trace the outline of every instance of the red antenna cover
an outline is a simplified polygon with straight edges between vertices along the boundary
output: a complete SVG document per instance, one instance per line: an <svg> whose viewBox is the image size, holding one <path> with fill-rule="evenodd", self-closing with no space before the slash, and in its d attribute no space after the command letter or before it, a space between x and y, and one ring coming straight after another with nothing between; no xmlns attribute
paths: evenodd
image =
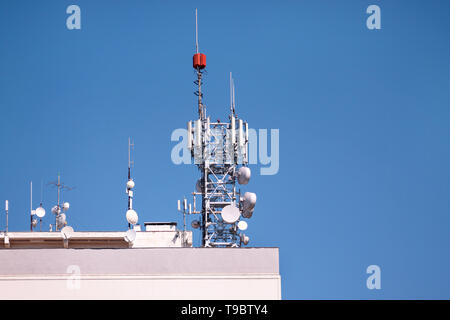
<svg viewBox="0 0 450 320"><path fill-rule="evenodd" d="M201 53L195 53L193 57L193 68L196 69L201 68L199 69L204 69L206 66L206 55Z"/></svg>

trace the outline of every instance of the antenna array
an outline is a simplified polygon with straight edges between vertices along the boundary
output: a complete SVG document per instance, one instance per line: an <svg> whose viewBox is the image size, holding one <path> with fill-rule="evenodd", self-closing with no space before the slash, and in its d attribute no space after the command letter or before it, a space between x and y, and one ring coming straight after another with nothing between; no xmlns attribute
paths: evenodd
<svg viewBox="0 0 450 320"><path fill-rule="evenodd" d="M196 52L193 57L193 66L197 73L197 79L194 83L199 87L195 93L198 97L198 120L188 122L188 147L201 175L196 184L196 189L193 193L193 206L184 199L182 211L179 200L177 209L185 214L196 214L200 215L200 221L194 220L191 225L196 229L202 229L202 247L237 247L248 244L249 237L240 232L247 229L247 223L241 219L251 217L256 203L256 197L254 193L246 192L242 197L240 191L236 187L236 182L242 185L248 184L252 171L247 167L248 161L248 124L236 116L235 109L234 82L230 72L230 111L229 122L212 122L210 117L206 115L206 110L202 100L203 96L201 88L203 70L206 66L206 56L198 51L197 9L196 12ZM201 206L197 209L197 197L201 198Z"/></svg>
<svg viewBox="0 0 450 320"><path fill-rule="evenodd" d="M66 186L65 184L61 182L60 175L58 172L58 177L56 181L48 183L48 185L53 185L57 187L57 204L52 207L51 211L55 216L55 222L54 226L56 231L60 230L67 225L66 216L66 212L69 210L70 206L69 202L62 202L61 197L62 199L62 191L70 191L74 189L74 188ZM50 230L53 230L53 226L50 224ZM42 208L42 204L41 202L40 208ZM38 208L36 211L37 216L37 212ZM45 209L44 214L45 216Z"/></svg>

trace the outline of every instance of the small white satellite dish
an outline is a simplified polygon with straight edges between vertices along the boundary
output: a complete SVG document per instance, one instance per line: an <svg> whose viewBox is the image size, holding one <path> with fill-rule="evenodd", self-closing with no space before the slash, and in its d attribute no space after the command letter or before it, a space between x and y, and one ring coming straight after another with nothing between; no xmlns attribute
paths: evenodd
<svg viewBox="0 0 450 320"><path fill-rule="evenodd" d="M137 224L138 220L138 216L135 210L134 210L131 209L126 212L126 218L128 222L129 223L133 225Z"/></svg>
<svg viewBox="0 0 450 320"><path fill-rule="evenodd" d="M244 210L246 210L253 209L256 204L257 198L255 193L249 192L245 192L243 199Z"/></svg>
<svg viewBox="0 0 450 320"><path fill-rule="evenodd" d="M36 216L40 218L42 218L45 216L45 212L46 213L44 208L42 207L38 207L35 211Z"/></svg>
<svg viewBox="0 0 450 320"><path fill-rule="evenodd" d="M246 167L241 167L238 172L238 182L239 184L244 185L248 184L249 181L251 176L251 172L250 168Z"/></svg>
<svg viewBox="0 0 450 320"><path fill-rule="evenodd" d="M67 202L66 201L63 205L63 210L66 211L70 208L70 204Z"/></svg>
<svg viewBox="0 0 450 320"><path fill-rule="evenodd" d="M65 238L66 239L70 238L72 235L74 231L74 229L70 226L66 226L61 229L61 232Z"/></svg>
<svg viewBox="0 0 450 320"><path fill-rule="evenodd" d="M200 222L197 220L193 220L191 224L191 225L194 229L198 229L200 226Z"/></svg>
<svg viewBox="0 0 450 320"><path fill-rule="evenodd" d="M133 189L135 186L135 182L131 179L127 181L127 188L129 189Z"/></svg>
<svg viewBox="0 0 450 320"><path fill-rule="evenodd" d="M58 206L56 206L56 205L52 207L51 212L54 214L59 214L61 210L60 210Z"/></svg>
<svg viewBox="0 0 450 320"><path fill-rule="evenodd" d="M129 229L125 234L124 238L126 241L131 243L135 240L136 236L136 231L133 229Z"/></svg>
<svg viewBox="0 0 450 320"><path fill-rule="evenodd" d="M66 215L63 213L62 213L58 216L57 217L56 221L57 223L57 227L60 228L61 228L67 224L66 221Z"/></svg>
<svg viewBox="0 0 450 320"><path fill-rule="evenodd" d="M240 212L238 208L233 205L226 205L222 210L221 214L222 218L225 223L233 224L234 223L238 220L240 216Z"/></svg>
<svg viewBox="0 0 450 320"><path fill-rule="evenodd" d="M245 231L248 227L248 225L246 221L239 221L238 223L238 227L241 231Z"/></svg>

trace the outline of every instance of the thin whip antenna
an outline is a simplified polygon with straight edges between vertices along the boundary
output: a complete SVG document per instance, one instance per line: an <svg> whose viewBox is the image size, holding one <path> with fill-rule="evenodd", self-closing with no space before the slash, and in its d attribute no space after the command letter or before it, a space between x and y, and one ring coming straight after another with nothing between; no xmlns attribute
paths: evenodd
<svg viewBox="0 0 450 320"><path fill-rule="evenodd" d="M32 196L33 190L32 185L32 181L30 181L30 231L33 231L33 206L32 202L33 194Z"/></svg>
<svg viewBox="0 0 450 320"><path fill-rule="evenodd" d="M132 142L130 137L129 136L128 143L128 179L131 179L131 166L132 166L134 162L131 158L131 149L134 147L134 143Z"/></svg>
<svg viewBox="0 0 450 320"><path fill-rule="evenodd" d="M41 192L40 205L42 205L43 201L43 187L44 183L42 178L41 180Z"/></svg>
<svg viewBox="0 0 450 320"><path fill-rule="evenodd" d="M196 30L195 28L195 38L196 44L195 42L196 48L196 53L199 53L198 38L198 24L197 11L197 7L195 10L196 25L195 26Z"/></svg>
<svg viewBox="0 0 450 320"><path fill-rule="evenodd" d="M234 79L232 79L233 96L233 114L235 114L235 90Z"/></svg>
<svg viewBox="0 0 450 320"><path fill-rule="evenodd" d="M233 93L232 76L232 72L230 72L230 80L229 78L230 84L229 82L230 86L230 109L232 115L233 113Z"/></svg>

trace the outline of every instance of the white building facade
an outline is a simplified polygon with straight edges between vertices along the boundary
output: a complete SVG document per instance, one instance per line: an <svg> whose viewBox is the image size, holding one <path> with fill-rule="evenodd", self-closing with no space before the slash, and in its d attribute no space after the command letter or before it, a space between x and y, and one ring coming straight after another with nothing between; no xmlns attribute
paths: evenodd
<svg viewBox="0 0 450 320"><path fill-rule="evenodd" d="M160 229L153 225L138 233L133 243L126 242L123 232L75 232L68 238L58 232L19 232L0 235L0 299L247 299L281 299L281 279L279 271L279 248L192 248L192 232L184 233L184 239L190 246L182 248L183 233L167 226Z"/></svg>

